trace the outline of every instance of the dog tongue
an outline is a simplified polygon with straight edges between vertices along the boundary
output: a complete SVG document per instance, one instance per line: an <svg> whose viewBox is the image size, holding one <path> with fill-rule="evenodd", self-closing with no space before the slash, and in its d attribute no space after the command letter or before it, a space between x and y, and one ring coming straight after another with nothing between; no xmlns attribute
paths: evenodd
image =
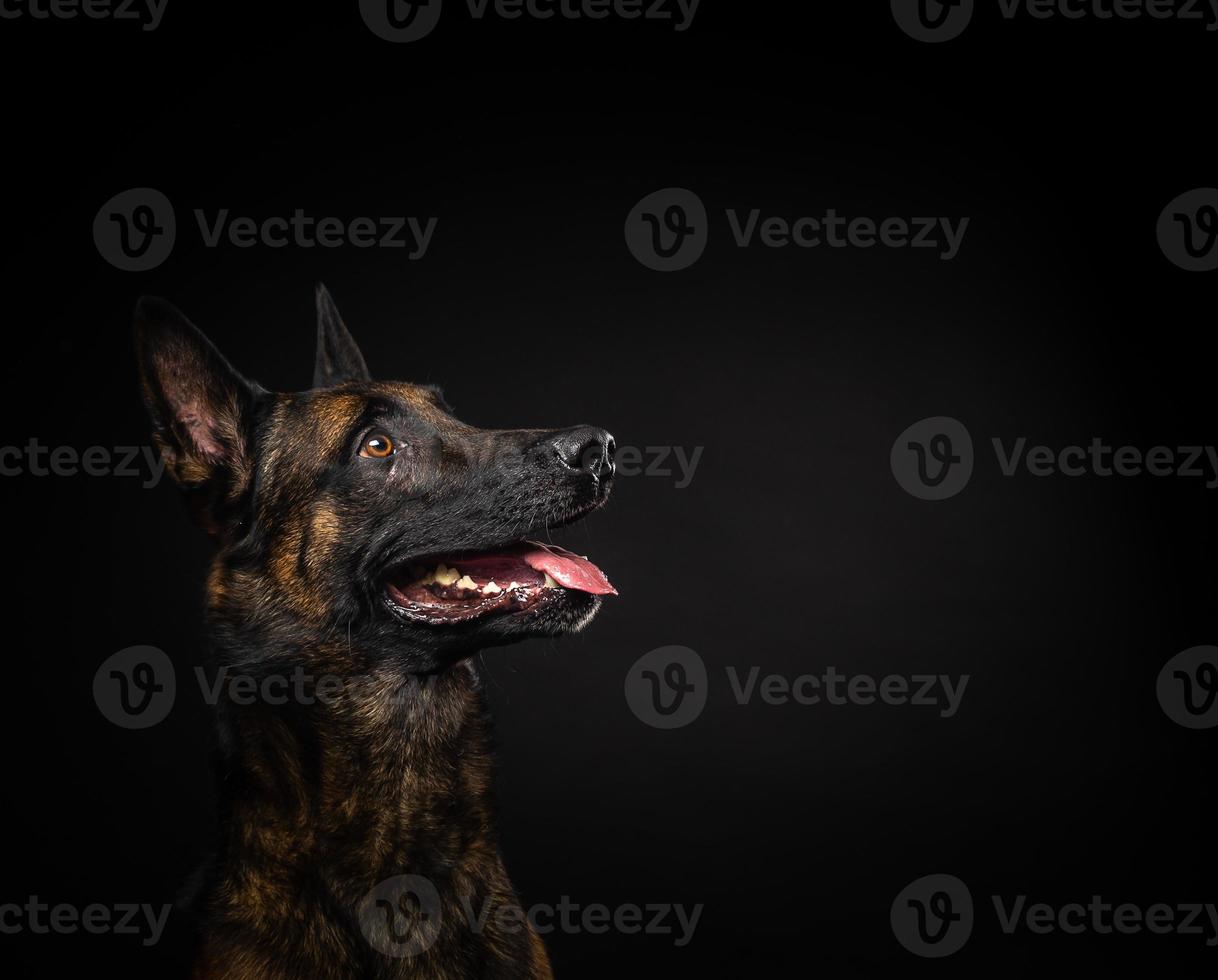
<svg viewBox="0 0 1218 980"><path fill-rule="evenodd" d="M589 560L558 547L527 540L520 555L521 560L536 571L547 573L562 586L595 595L618 595L617 590L611 585L603 572Z"/></svg>

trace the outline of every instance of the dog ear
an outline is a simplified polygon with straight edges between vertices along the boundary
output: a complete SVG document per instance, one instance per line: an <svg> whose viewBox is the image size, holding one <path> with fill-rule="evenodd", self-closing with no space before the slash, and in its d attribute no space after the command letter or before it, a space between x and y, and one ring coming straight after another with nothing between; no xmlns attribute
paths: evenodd
<svg viewBox="0 0 1218 980"><path fill-rule="evenodd" d="M319 283L316 292L317 318L317 347L313 383L314 388L328 387L347 381L372 381L361 352L345 325L326 287Z"/></svg>
<svg viewBox="0 0 1218 980"><path fill-rule="evenodd" d="M154 297L143 297L135 311L135 343L143 397L153 422L154 440L164 459L166 470L185 491L197 521L214 534L223 523L226 512L244 494L251 481L252 422L257 401L265 392L239 375L209 340L172 305Z"/></svg>

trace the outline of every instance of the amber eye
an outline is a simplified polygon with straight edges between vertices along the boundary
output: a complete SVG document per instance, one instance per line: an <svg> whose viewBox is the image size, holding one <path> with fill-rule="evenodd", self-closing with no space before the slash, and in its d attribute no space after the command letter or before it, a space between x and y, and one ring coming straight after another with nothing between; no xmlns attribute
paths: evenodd
<svg viewBox="0 0 1218 980"><path fill-rule="evenodd" d="M396 451L396 447L391 438L383 432L377 431L366 436L361 445L359 455L366 458L384 459L393 455Z"/></svg>

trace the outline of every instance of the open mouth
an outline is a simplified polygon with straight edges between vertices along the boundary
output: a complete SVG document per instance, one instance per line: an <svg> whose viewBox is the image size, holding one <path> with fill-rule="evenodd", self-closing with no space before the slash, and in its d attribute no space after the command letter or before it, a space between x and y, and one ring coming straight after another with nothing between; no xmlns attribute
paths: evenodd
<svg viewBox="0 0 1218 980"><path fill-rule="evenodd" d="M426 558L397 569L387 580L386 596L395 609L409 618L440 625L460 623L494 614L529 612L571 597L571 592L594 596L618 594L602 571L588 559L555 546L525 540L506 549L489 552L469 552Z"/></svg>

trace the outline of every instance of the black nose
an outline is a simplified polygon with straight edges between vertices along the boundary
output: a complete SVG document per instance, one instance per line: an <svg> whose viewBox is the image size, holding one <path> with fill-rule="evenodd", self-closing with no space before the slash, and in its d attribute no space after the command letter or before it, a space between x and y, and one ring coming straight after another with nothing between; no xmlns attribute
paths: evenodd
<svg viewBox="0 0 1218 980"><path fill-rule="evenodd" d="M597 477L607 477L613 475L615 446L613 436L601 428L582 426L559 433L551 441L560 462L569 469L586 472Z"/></svg>

